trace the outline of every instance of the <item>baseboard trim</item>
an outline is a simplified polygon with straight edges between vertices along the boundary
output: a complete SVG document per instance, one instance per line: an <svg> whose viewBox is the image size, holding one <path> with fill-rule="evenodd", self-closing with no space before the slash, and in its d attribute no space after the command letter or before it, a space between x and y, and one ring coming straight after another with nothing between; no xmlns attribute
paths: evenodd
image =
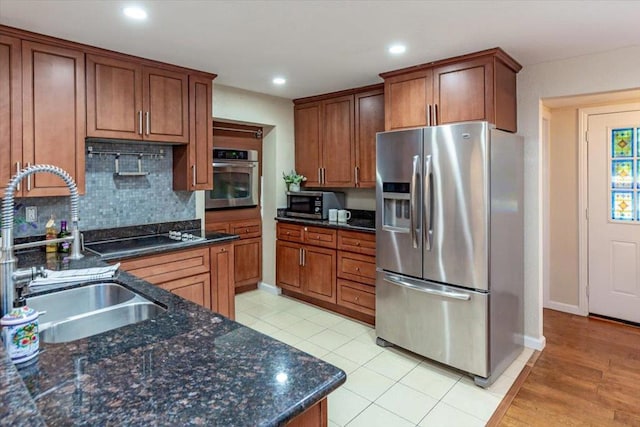
<svg viewBox="0 0 640 427"><path fill-rule="evenodd" d="M547 301L544 307L558 311L564 312L575 315L586 316L586 314L582 311L578 305L569 304L553 301Z"/></svg>
<svg viewBox="0 0 640 427"><path fill-rule="evenodd" d="M546 340L544 336L537 338L525 335L524 338L524 345L529 348L531 348L535 350L542 351L544 348L546 344Z"/></svg>
<svg viewBox="0 0 640 427"><path fill-rule="evenodd" d="M258 289L265 291L274 295L279 295L283 292L282 291L279 287L260 281L258 284Z"/></svg>

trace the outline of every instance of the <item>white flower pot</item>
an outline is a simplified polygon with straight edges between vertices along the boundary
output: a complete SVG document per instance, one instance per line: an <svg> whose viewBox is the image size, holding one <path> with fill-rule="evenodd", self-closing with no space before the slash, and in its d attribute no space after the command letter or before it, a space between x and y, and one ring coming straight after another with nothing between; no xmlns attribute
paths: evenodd
<svg viewBox="0 0 640 427"><path fill-rule="evenodd" d="M296 192L300 191L300 184L298 183L290 183L289 186L289 191L292 192Z"/></svg>

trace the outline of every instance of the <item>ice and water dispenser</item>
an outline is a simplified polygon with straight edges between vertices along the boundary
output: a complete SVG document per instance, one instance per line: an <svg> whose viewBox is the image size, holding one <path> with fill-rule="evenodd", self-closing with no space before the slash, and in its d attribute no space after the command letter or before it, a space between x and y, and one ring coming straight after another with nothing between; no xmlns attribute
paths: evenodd
<svg viewBox="0 0 640 427"><path fill-rule="evenodd" d="M410 183L398 183L384 182L382 196L383 202L382 228L390 231L402 231L409 232L410 228Z"/></svg>

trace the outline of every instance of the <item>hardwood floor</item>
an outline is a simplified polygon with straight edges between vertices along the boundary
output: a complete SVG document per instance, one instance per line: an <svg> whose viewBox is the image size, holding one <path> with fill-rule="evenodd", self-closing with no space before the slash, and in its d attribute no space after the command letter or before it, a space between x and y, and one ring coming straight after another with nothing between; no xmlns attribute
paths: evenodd
<svg viewBox="0 0 640 427"><path fill-rule="evenodd" d="M538 356L527 377L501 420L492 419L489 425L512 426L640 426L640 328L592 318L582 317L544 309L544 334L546 338L546 347Z"/></svg>

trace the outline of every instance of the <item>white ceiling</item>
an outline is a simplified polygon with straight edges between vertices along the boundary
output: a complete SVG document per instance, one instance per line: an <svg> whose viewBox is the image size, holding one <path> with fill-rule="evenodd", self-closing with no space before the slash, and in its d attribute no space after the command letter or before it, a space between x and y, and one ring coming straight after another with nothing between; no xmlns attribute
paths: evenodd
<svg viewBox="0 0 640 427"><path fill-rule="evenodd" d="M0 23L83 43L219 74L216 83L288 98L295 98L382 82L378 73L498 46L505 50L524 66L537 63L595 53L640 44L640 1L453 1L299 1L131 0L0 0ZM133 4L144 6L150 18L143 22L133 22L122 17L121 8ZM393 58L385 49L394 42L406 43L407 53ZM277 75L285 76L289 82L283 87L274 86L270 80ZM611 67L625 66L623 57Z"/></svg>

